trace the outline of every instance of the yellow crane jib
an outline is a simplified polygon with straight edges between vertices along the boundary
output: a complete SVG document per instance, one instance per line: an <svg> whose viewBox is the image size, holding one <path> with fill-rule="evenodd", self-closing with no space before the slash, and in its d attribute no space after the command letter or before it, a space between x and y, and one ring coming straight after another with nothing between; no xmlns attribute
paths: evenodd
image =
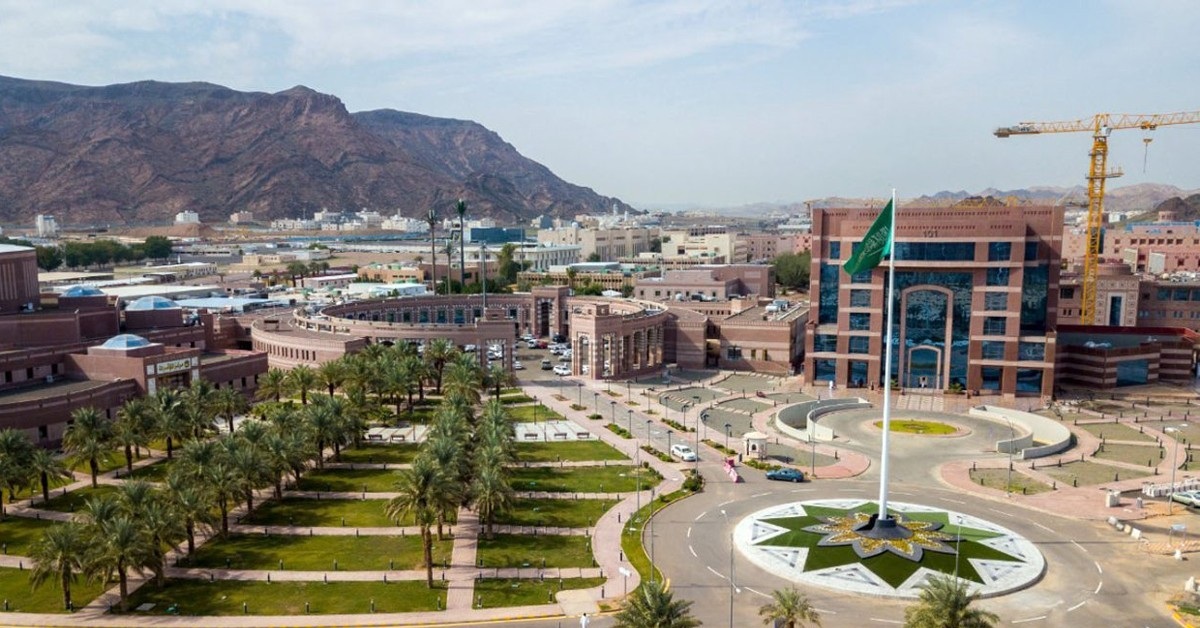
<svg viewBox="0 0 1200 628"><path fill-rule="evenodd" d="M1084 325L1095 325L1096 303L1096 288L1103 221L1103 202L1106 180L1123 175L1120 169L1108 170L1106 164L1108 149L1107 140L1112 131L1122 129L1140 129L1144 131L1152 131L1162 126L1200 123L1200 110L1162 114L1098 114L1090 118L1076 120L1052 122L1021 122L1016 125L998 128L993 132L999 139L1013 136L1052 133L1092 132L1093 146L1089 154L1090 165L1087 177L1088 189L1088 207L1086 231L1087 239L1082 280L1081 321Z"/></svg>

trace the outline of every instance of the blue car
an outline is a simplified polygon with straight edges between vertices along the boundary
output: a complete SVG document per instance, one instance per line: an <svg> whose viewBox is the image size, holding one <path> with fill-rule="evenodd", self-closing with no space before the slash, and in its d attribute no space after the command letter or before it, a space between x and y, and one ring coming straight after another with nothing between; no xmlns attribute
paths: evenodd
<svg viewBox="0 0 1200 628"><path fill-rule="evenodd" d="M767 472L766 476L768 480L772 480L798 482L803 482L805 477L802 471L790 468L781 468Z"/></svg>

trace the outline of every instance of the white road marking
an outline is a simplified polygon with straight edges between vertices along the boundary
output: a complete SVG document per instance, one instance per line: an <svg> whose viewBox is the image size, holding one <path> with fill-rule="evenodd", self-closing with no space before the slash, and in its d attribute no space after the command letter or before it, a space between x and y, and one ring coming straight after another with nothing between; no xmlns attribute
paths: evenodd
<svg viewBox="0 0 1200 628"><path fill-rule="evenodd" d="M870 621L878 622L882 623L895 624L899 625L903 623L903 621L878 618L871 617Z"/></svg>
<svg viewBox="0 0 1200 628"><path fill-rule="evenodd" d="M726 501L719 504L718 503L718 507L722 507L727 505L736 501L735 499L731 499Z"/></svg>
<svg viewBox="0 0 1200 628"><path fill-rule="evenodd" d="M948 502L963 505L967 504L965 503L967 502L944 497L943 497L939 498L941 499Z"/></svg>
<svg viewBox="0 0 1200 628"><path fill-rule="evenodd" d="M693 520L696 521L697 521L704 517L707 513L707 511L701 513Z"/></svg>
<svg viewBox="0 0 1200 628"><path fill-rule="evenodd" d="M1015 516L1011 514L997 509L991 508L988 509L991 511L997 513L1004 516L1011 517Z"/></svg>
<svg viewBox="0 0 1200 628"><path fill-rule="evenodd" d="M1094 561L1094 565L1095 565L1098 571L1098 573L1103 574L1103 571L1101 566L1099 562L1098 561Z"/></svg>
<svg viewBox="0 0 1200 628"><path fill-rule="evenodd" d="M1088 550L1077 542L1073 540L1072 539L1071 543L1086 553L1088 552Z"/></svg>
<svg viewBox="0 0 1200 628"><path fill-rule="evenodd" d="M693 548L693 546L689 544L688 549L689 547L689 550L693 556L698 558L697 554L696 553Z"/></svg>
<svg viewBox="0 0 1200 628"><path fill-rule="evenodd" d="M1026 623L1036 621L1043 620L1047 618L1046 614L1045 615L1039 616L1018 620L1014 620L1010 623L1017 624Z"/></svg>
<svg viewBox="0 0 1200 628"><path fill-rule="evenodd" d="M1078 609L1079 608L1086 604L1087 600L1084 600L1068 608L1067 611L1068 613Z"/></svg>
<svg viewBox="0 0 1200 628"><path fill-rule="evenodd" d="M832 610L819 609L815 608L813 609L822 615L826 615L837 614L837 612Z"/></svg>
<svg viewBox="0 0 1200 628"><path fill-rule="evenodd" d="M687 530L686 537L689 538L691 534L692 528L689 526Z"/></svg>
<svg viewBox="0 0 1200 628"><path fill-rule="evenodd" d="M752 498L756 498L772 494L769 492L761 492L763 493L758 493L751 496Z"/></svg>
<svg viewBox="0 0 1200 628"><path fill-rule="evenodd" d="M1102 587L1103 583L1103 581L1099 582L1094 592L1094 595L1098 595Z"/></svg>
<svg viewBox="0 0 1200 628"><path fill-rule="evenodd" d="M797 493L812 492L816 489L794 489L790 492Z"/></svg>
<svg viewBox="0 0 1200 628"><path fill-rule="evenodd" d="M911 496L915 494L909 492L891 491L890 494L895 495Z"/></svg>
<svg viewBox="0 0 1200 628"><path fill-rule="evenodd" d="M1042 524L1035 522L1033 522L1035 526L1036 526L1045 530L1049 532L1054 532L1054 530Z"/></svg>
<svg viewBox="0 0 1200 628"><path fill-rule="evenodd" d="M706 566L707 569L715 575L722 579L725 579L725 576L724 576L710 566Z"/></svg>
<svg viewBox="0 0 1200 628"><path fill-rule="evenodd" d="M743 587L747 590L751 592L766 598L771 598L772 596L761 592L749 587Z"/></svg>

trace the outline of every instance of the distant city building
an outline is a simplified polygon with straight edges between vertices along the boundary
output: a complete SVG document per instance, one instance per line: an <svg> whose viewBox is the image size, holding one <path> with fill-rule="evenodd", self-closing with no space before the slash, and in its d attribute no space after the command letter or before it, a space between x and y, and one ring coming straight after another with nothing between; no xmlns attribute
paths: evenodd
<svg viewBox="0 0 1200 628"><path fill-rule="evenodd" d="M798 234L760 233L744 233L737 236L740 246L744 248L746 259L741 261L760 262L768 262L778 256L787 253L799 253L811 249L811 233Z"/></svg>
<svg viewBox="0 0 1200 628"><path fill-rule="evenodd" d="M233 213L230 215L229 222L233 224L241 224L252 223L255 221L253 212L247 211L239 211Z"/></svg>
<svg viewBox="0 0 1200 628"><path fill-rule="evenodd" d="M291 218L271 220L270 226L272 230L285 231L298 231L317 230L321 228L321 223L315 220Z"/></svg>
<svg viewBox="0 0 1200 628"><path fill-rule="evenodd" d="M730 263L744 263L747 259L747 247L734 233L729 233L724 226L710 226L708 227L695 227L682 230L663 230L661 234L663 240L661 245L664 256L679 256L710 259L715 262L718 258Z"/></svg>
<svg viewBox="0 0 1200 628"><path fill-rule="evenodd" d="M501 244L509 242L522 242L525 238L525 229L522 227L469 227L466 230L465 241L469 243L476 243L481 242L489 244Z"/></svg>
<svg viewBox="0 0 1200 628"><path fill-rule="evenodd" d="M1097 324L1112 327L1144 328L1183 327L1200 332L1200 272L1181 272L1165 277L1134 273L1125 262L1108 261L1101 264L1098 270L1095 311ZM1080 325L1082 289L1080 285L1080 269L1075 267L1061 277L1058 320L1062 324Z"/></svg>
<svg viewBox="0 0 1200 628"><path fill-rule="evenodd" d="M427 230L427 223L423 220L405 217L399 214L395 214L382 221L381 228L385 230L389 230L407 232L421 232Z"/></svg>
<svg viewBox="0 0 1200 628"><path fill-rule="evenodd" d="M620 258L631 257L650 251L652 239L659 237L657 230L638 228L618 228L602 229L582 228L576 225L572 225L554 229L543 229L538 232L538 243L565 245L579 245L581 249L581 258L586 260L594 256L599 256L599 261L615 261Z"/></svg>
<svg viewBox="0 0 1200 628"><path fill-rule="evenodd" d="M175 214L174 221L175 224L200 224L200 219L199 215L197 212L190 210L184 210Z"/></svg>
<svg viewBox="0 0 1200 628"><path fill-rule="evenodd" d="M775 294L775 271L773 266L752 264L732 264L715 266L701 266L686 270L666 270L661 276L640 278L635 283L634 296L642 299L656 301L725 301L735 297L755 296L773 298Z"/></svg>
<svg viewBox="0 0 1200 628"><path fill-rule="evenodd" d="M359 267L357 273L359 281L385 284L400 283L422 283L426 280L427 274L425 270L416 265L394 264L384 264L374 263Z"/></svg>
<svg viewBox="0 0 1200 628"><path fill-rule="evenodd" d="M35 226L38 237L43 238L53 238L57 236L59 229L58 224L54 216L50 215L38 214L35 219Z"/></svg>

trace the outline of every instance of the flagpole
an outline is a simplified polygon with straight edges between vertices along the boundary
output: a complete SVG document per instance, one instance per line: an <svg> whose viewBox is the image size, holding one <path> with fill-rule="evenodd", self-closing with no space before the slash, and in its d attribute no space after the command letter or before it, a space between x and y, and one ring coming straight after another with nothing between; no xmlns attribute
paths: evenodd
<svg viewBox="0 0 1200 628"><path fill-rule="evenodd" d="M881 456L879 502L878 520L888 520L887 506L889 475L889 447L890 437L892 364L893 342L893 323L896 245L895 235L896 227L896 193L893 187L890 206L892 213L889 230L890 253L888 263L888 286L885 303L886 309L886 320L883 401L883 430Z"/></svg>

